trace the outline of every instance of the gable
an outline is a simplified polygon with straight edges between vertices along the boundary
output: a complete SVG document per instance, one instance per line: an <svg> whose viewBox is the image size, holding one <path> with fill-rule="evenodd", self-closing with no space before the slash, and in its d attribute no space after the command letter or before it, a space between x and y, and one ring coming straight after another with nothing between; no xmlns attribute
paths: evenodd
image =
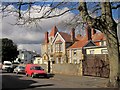
<svg viewBox="0 0 120 90"><path fill-rule="evenodd" d="M49 58L47 54L45 52L42 57L43 60L48 60Z"/></svg>
<svg viewBox="0 0 120 90"><path fill-rule="evenodd" d="M94 42L93 41L89 41L84 47L96 46Z"/></svg>
<svg viewBox="0 0 120 90"><path fill-rule="evenodd" d="M58 31L57 34L56 34L54 39L52 43L53 44L58 41L65 42L65 41L59 33Z"/></svg>

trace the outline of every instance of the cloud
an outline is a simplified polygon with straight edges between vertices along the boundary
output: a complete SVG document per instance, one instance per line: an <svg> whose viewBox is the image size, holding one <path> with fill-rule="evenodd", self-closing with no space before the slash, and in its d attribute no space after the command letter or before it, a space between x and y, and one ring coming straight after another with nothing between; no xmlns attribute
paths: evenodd
<svg viewBox="0 0 120 90"><path fill-rule="evenodd" d="M24 26L12 25L13 24L16 22L16 16L15 18L16 13L10 13L10 15L6 17L4 17L1 24L2 24L2 36L3 38L7 38L12 39L17 45L18 43L18 48L22 49L37 50L38 52L40 51L40 47L39 45L43 42L44 38L44 32L46 31L50 31L51 29L54 25L58 26L58 30L59 28L65 30L65 27L63 26L63 22L66 21L70 20L74 15L73 13L69 12L65 14L59 17L52 18L48 19L43 19L38 22L37 21L38 25L37 27L33 25L34 26L30 25L33 27ZM40 13L37 13L37 11L32 9L31 9L30 13L31 11L31 17L38 17L43 14L45 14L43 13L51 8L49 7L47 5L43 11L42 9ZM49 15L56 15L68 9L69 8L57 9L56 7L55 11L54 11ZM36 6L33 6L34 9L40 10L40 8L42 7L34 5ZM8 7L8 10L15 9L12 5ZM28 14L27 12L25 17L27 17L27 13Z"/></svg>
<svg viewBox="0 0 120 90"><path fill-rule="evenodd" d="M70 29L65 26L67 24L63 22L70 22L73 17L74 19L74 14L70 12L67 13L61 16L53 18L47 19L43 19L36 23L38 24L37 28L33 23L31 26L31 27L26 26L22 26L12 25L10 24L14 24L16 21L16 16L15 18L16 13L12 13L8 16L4 18L3 17L2 24L0 21L0 28L2 28L2 34L0 34L0 38L1 37L5 38L4 37L12 39L14 42L18 44L18 48L21 49L35 50L40 53L40 44L43 42L44 38L44 32L46 31L50 31L53 26L55 25L59 28L58 29L62 31L62 30L66 31ZM36 5L32 7L34 8L32 9L31 10L31 17L39 17L43 14L45 14L43 13L51 8L49 6L43 7L45 9L42 9L40 13L37 13L37 10L40 10L41 7ZM66 10L67 10L69 9L65 7L65 8L60 9L56 8L55 11L54 11L49 15L56 15L65 11ZM9 10L14 9L15 9L12 5L8 7ZM120 33L118 30L118 35L120 38ZM28 14L27 12L25 17L27 18ZM80 30L79 27L78 30ZM24 10L23 12L25 12ZM95 16L94 14L93 16Z"/></svg>
<svg viewBox="0 0 120 90"><path fill-rule="evenodd" d="M29 51L37 51L35 52L40 53L40 44L18 44L18 49L25 49Z"/></svg>

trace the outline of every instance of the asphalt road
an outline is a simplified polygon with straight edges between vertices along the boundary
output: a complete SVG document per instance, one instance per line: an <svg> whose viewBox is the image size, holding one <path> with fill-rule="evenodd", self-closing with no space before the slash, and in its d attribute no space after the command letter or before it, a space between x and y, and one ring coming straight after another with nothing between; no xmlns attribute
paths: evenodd
<svg viewBox="0 0 120 90"><path fill-rule="evenodd" d="M90 77L80 77L76 76L60 75L52 75L52 77L48 79L49 78L36 78L26 77L26 76L22 74L17 74L19 75L12 73L2 73L2 88L5 89L13 89L17 90L26 89L24 90L28 89L32 89L33 90L37 88L96 88L105 87L105 83L106 83L108 79L104 78Z"/></svg>

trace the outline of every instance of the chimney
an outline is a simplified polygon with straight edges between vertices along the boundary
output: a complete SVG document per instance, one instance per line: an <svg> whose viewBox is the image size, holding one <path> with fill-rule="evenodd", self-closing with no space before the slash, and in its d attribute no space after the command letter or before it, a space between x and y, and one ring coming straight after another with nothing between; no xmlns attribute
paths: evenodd
<svg viewBox="0 0 120 90"><path fill-rule="evenodd" d="M75 41L75 29L73 27L71 30L70 36L71 34L71 40L74 41Z"/></svg>
<svg viewBox="0 0 120 90"><path fill-rule="evenodd" d="M92 39L91 36L91 28L88 26L87 25L85 32L86 30L86 35L88 39L88 41Z"/></svg>
<svg viewBox="0 0 120 90"><path fill-rule="evenodd" d="M45 32L45 43L48 43L49 42L48 37L48 32Z"/></svg>
<svg viewBox="0 0 120 90"><path fill-rule="evenodd" d="M91 30L92 36L96 33L96 31L93 27Z"/></svg>

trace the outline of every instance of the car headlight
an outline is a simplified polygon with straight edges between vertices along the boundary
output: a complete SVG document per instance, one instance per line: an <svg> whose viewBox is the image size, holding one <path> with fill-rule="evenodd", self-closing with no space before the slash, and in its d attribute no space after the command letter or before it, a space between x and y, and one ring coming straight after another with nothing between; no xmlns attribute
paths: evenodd
<svg viewBox="0 0 120 90"><path fill-rule="evenodd" d="M18 71L21 71L19 68Z"/></svg>

